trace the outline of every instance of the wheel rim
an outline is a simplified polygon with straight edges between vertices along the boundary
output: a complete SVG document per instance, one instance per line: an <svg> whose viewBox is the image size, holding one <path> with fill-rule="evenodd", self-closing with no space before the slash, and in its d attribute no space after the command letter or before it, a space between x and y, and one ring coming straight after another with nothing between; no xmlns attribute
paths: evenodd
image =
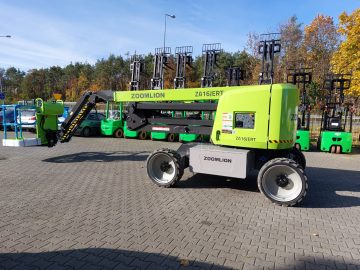
<svg viewBox="0 0 360 270"><path fill-rule="evenodd" d="M175 163L173 159L168 155L164 153L156 153L158 154L153 155L150 159L147 166L149 176L155 181L161 184L165 184L171 182L174 178L176 176Z"/></svg>
<svg viewBox="0 0 360 270"><path fill-rule="evenodd" d="M303 182L299 173L293 168L289 166L285 165L274 165L267 170L264 174L262 183L264 191L269 197L277 201L286 202L291 201L297 198L301 193L303 186Z"/></svg>

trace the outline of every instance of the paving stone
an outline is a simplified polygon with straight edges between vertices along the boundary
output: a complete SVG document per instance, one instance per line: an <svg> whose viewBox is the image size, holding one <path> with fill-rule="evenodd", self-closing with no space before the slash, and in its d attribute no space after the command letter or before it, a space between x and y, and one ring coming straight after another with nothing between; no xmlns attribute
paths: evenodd
<svg viewBox="0 0 360 270"><path fill-rule="evenodd" d="M156 186L147 179L144 163L149 153L156 149L166 147L176 149L180 144L163 142L130 140L110 138L84 138L74 137L70 143L58 145L54 148L39 147L18 149L0 146L0 154L7 158L0 161L0 170L8 172L0 181L0 269L80 269L213 269L358 269L360 257L360 189L358 181L360 174L360 154L334 155L315 152L305 152L308 165L307 171L310 187L308 195L299 207L283 208L272 204L260 194L257 188L255 174L244 180L228 179L216 176L194 175L187 170L176 188L164 189ZM189 266L181 266L181 260L189 261Z"/></svg>

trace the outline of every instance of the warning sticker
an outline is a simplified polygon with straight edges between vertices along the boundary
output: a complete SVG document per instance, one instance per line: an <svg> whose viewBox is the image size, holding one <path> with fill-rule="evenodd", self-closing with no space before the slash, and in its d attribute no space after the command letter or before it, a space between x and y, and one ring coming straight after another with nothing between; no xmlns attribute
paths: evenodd
<svg viewBox="0 0 360 270"><path fill-rule="evenodd" d="M233 130L233 114L231 113L223 113L222 116L222 132L225 133L229 133L231 134Z"/></svg>
<svg viewBox="0 0 360 270"><path fill-rule="evenodd" d="M232 122L233 118L233 114L231 113L223 113L222 116L222 120L231 120Z"/></svg>

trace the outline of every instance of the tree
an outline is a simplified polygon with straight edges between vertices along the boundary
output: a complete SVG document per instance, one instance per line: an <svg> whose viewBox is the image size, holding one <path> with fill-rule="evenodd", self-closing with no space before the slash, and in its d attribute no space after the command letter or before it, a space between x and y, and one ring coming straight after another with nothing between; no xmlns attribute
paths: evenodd
<svg viewBox="0 0 360 270"><path fill-rule="evenodd" d="M331 61L332 66L332 70L336 73L340 73L347 74L352 73L352 80L350 89L348 89L347 94L354 96L357 99L360 95L360 7L353 12L353 13L349 15L344 12L339 17L339 26L338 31L344 38L339 47L337 51L335 52Z"/></svg>
<svg viewBox="0 0 360 270"><path fill-rule="evenodd" d="M25 77L21 84L21 90L20 97L23 99L34 99L39 97L44 99L47 98L47 93L44 92L46 81L46 71L43 69L33 69L28 72Z"/></svg>
<svg viewBox="0 0 360 270"><path fill-rule="evenodd" d="M25 72L21 71L20 70L13 67L9 67L6 71L3 72L2 84L3 90L6 94L7 99L9 102L18 97L18 91L20 91L20 85L25 75Z"/></svg>
<svg viewBox="0 0 360 270"><path fill-rule="evenodd" d="M339 44L339 35L333 20L331 16L318 15L309 25L305 27L304 32L304 38L303 47L307 64L309 66L314 66L313 79L316 82L321 85L323 83L324 75L330 71L330 61Z"/></svg>
<svg viewBox="0 0 360 270"><path fill-rule="evenodd" d="M53 66L45 70L46 76L46 81L45 88L44 92L46 93L45 99L51 98L53 93L61 93L62 95L62 91L65 87L65 83L63 79L64 72L62 68L58 66Z"/></svg>
<svg viewBox="0 0 360 270"><path fill-rule="evenodd" d="M281 49L280 64L277 68L277 71L275 77L281 81L285 81L287 72L289 68L295 68L299 66L299 64L304 64L304 56L302 48L303 36L302 24L298 22L298 18L294 15L295 16L290 17L288 21L284 24L280 25L281 41L282 48Z"/></svg>

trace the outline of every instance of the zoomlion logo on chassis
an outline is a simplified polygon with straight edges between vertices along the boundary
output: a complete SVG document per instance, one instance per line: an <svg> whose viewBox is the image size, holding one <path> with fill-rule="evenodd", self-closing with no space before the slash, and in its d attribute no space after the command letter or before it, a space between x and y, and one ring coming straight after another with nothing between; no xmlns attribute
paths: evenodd
<svg viewBox="0 0 360 270"><path fill-rule="evenodd" d="M232 163L232 160L227 158L212 157L208 156L204 156L204 160L217 162Z"/></svg>
<svg viewBox="0 0 360 270"><path fill-rule="evenodd" d="M165 98L165 93L133 93L132 95L131 93L131 97L132 99L145 98Z"/></svg>

